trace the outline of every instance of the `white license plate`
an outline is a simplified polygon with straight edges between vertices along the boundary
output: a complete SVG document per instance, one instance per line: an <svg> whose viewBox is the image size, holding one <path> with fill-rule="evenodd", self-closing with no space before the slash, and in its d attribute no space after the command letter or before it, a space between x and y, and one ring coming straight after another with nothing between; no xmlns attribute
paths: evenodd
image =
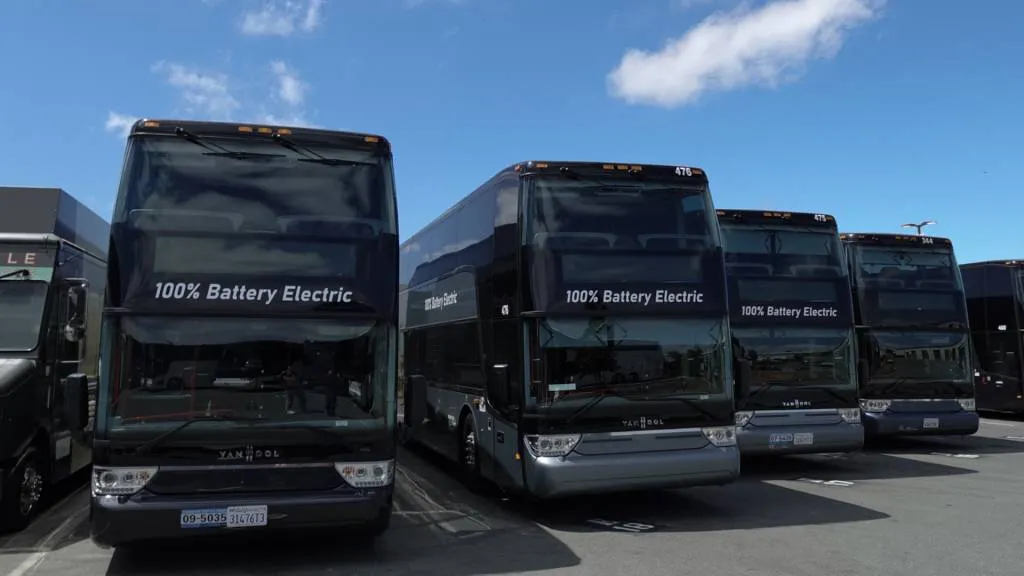
<svg viewBox="0 0 1024 576"><path fill-rule="evenodd" d="M236 506L227 508L227 520L226 527L230 528L260 526L266 526L268 522L266 505L255 505L251 506Z"/></svg>
<svg viewBox="0 0 1024 576"><path fill-rule="evenodd" d="M814 441L814 433L796 433L794 436L794 445L813 445Z"/></svg>
<svg viewBox="0 0 1024 576"><path fill-rule="evenodd" d="M786 444L794 442L794 435L790 433L771 433L769 437L769 444Z"/></svg>
<svg viewBox="0 0 1024 576"><path fill-rule="evenodd" d="M223 508L185 510L181 512L180 521L181 528L185 529L200 528L234 528L260 526L266 526L268 522L267 505L255 505L253 506L235 506Z"/></svg>
<svg viewBox="0 0 1024 576"><path fill-rule="evenodd" d="M923 423L923 428L928 429L934 429L939 427L939 418L924 418Z"/></svg>

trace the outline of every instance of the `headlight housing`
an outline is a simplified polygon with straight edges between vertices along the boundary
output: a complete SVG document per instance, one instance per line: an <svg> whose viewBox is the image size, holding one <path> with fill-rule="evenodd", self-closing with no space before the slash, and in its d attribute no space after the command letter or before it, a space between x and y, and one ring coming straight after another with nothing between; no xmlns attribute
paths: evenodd
<svg viewBox="0 0 1024 576"><path fill-rule="evenodd" d="M384 461L358 462L336 462L334 466L337 472L347 484L354 488L376 488L390 486L394 480L394 460L386 460Z"/></svg>
<svg viewBox="0 0 1024 576"><path fill-rule="evenodd" d="M158 472L158 467L94 467L92 473L92 495L97 496L127 496L135 494L142 490Z"/></svg>
<svg viewBox="0 0 1024 576"><path fill-rule="evenodd" d="M527 449L531 455L538 458L545 457L563 457L572 452L581 440L581 434L555 434L551 435L530 435L525 437L525 444Z"/></svg>

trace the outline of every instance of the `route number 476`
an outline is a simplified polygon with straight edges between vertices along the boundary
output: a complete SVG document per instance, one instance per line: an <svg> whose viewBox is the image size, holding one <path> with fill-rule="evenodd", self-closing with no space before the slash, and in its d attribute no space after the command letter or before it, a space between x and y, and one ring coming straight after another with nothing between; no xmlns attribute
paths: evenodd
<svg viewBox="0 0 1024 576"><path fill-rule="evenodd" d="M625 522L625 523L600 519L589 519L588 523L610 529L615 530L637 533L650 531L655 529L655 526L647 524L630 522Z"/></svg>

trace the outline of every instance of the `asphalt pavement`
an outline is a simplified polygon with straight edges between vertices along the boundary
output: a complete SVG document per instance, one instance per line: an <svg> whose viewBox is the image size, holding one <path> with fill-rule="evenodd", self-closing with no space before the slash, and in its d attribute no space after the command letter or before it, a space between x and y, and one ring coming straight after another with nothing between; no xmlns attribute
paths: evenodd
<svg viewBox="0 0 1024 576"><path fill-rule="evenodd" d="M497 574L631 575L784 576L964 576L1020 576L1024 562L1024 489L1024 421L983 419L982 430L973 437L897 441L848 456L826 455L744 462L744 479L728 487L575 499L537 509L493 494L472 494L462 487L438 460L417 452L402 451L396 483L397 502L393 527L371 551L346 541L344 534L280 534L251 539L168 542L133 554L96 548L87 537L87 495L83 486L54 504L25 532L0 539L0 573L12 576L173 575L435 574L449 576Z"/></svg>

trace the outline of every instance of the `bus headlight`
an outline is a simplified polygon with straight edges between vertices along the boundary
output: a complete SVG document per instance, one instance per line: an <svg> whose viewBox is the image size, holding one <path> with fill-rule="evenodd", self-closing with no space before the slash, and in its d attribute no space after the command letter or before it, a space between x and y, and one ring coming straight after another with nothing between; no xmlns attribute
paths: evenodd
<svg viewBox="0 0 1024 576"><path fill-rule="evenodd" d="M873 413L879 413L887 411L891 405L891 400L879 399L860 399L860 407L864 412Z"/></svg>
<svg viewBox="0 0 1024 576"><path fill-rule="evenodd" d="M336 462L334 465L337 472L344 480L348 484L354 488L377 488L391 485L394 479L394 459L385 461L365 462Z"/></svg>
<svg viewBox="0 0 1024 576"><path fill-rule="evenodd" d="M959 398L957 400L961 407L965 411L972 412L976 411L976 404L974 398Z"/></svg>
<svg viewBox="0 0 1024 576"><path fill-rule="evenodd" d="M141 491L158 472L158 467L120 467L112 468L94 467L92 475L92 495L97 496L129 496Z"/></svg>
<svg viewBox="0 0 1024 576"><path fill-rule="evenodd" d="M745 426L749 422L753 415L753 411L737 411L735 414L735 425L740 427Z"/></svg>
<svg viewBox="0 0 1024 576"><path fill-rule="evenodd" d="M725 426L721 427L710 427L702 428L701 430L706 439L716 447L727 447L736 445L736 441L735 426Z"/></svg>
<svg viewBox="0 0 1024 576"><path fill-rule="evenodd" d="M562 457L568 455L577 446L581 439L581 434L555 434L553 435L531 435L525 437L525 444L530 453L535 457Z"/></svg>
<svg viewBox="0 0 1024 576"><path fill-rule="evenodd" d="M838 412L843 422L848 423L861 423L861 412L859 408L840 408Z"/></svg>

